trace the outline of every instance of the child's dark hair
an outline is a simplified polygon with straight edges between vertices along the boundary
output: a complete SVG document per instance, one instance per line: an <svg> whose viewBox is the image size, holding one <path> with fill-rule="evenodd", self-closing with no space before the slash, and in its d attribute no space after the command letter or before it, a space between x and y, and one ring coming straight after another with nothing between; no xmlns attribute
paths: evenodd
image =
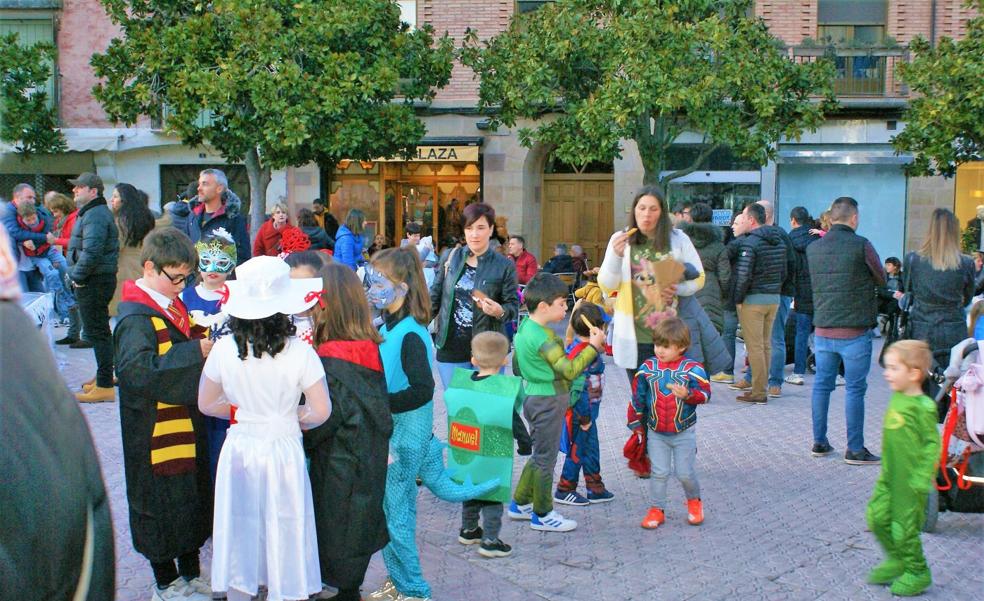
<svg viewBox="0 0 984 601"><path fill-rule="evenodd" d="M505 336L497 332L487 331L478 334L472 338L471 345L471 352L475 365L481 369L497 369L502 367L504 361L509 352L509 341Z"/></svg>
<svg viewBox="0 0 984 601"><path fill-rule="evenodd" d="M141 265L148 261L152 262L158 269L166 267L188 266L194 269L198 266L199 258L196 248L188 236L174 227L155 228L143 240L140 258Z"/></svg>
<svg viewBox="0 0 984 601"><path fill-rule="evenodd" d="M590 336L590 331L583 318L585 318L594 326L600 329L604 329L604 322L601 308L590 302L584 301L576 307L572 314L570 319L573 330L578 336L585 337Z"/></svg>
<svg viewBox="0 0 984 601"><path fill-rule="evenodd" d="M307 267L316 273L324 267L332 262L330 257L326 254L321 252L308 250L288 254L284 260L292 269L302 267Z"/></svg>
<svg viewBox="0 0 984 601"><path fill-rule="evenodd" d="M548 304L552 303L558 298L566 297L568 294L568 286L554 274L541 271L533 276L524 290L524 302L526 306L531 313L535 312L538 306L542 302Z"/></svg>
<svg viewBox="0 0 984 601"><path fill-rule="evenodd" d="M314 338L316 346L331 340L370 340L378 344L382 342L382 338L372 323L371 313L362 283L354 272L348 267L339 263L333 263L318 270L318 277L321 277L328 300L325 308L318 304L313 307Z"/></svg>
<svg viewBox="0 0 984 601"><path fill-rule="evenodd" d="M431 306L429 293L424 276L421 259L415 247L408 246L400 248L391 248L382 250L373 255L370 264L395 283L407 283L408 291L403 310L408 311L419 324L426 326L431 320Z"/></svg>
<svg viewBox="0 0 984 601"><path fill-rule="evenodd" d="M690 347L691 341L690 331L686 324L678 317L668 317L659 321L653 331L653 336L654 344L658 346L671 347L677 347L685 350Z"/></svg>
<svg viewBox="0 0 984 601"><path fill-rule="evenodd" d="M268 353L271 357L275 356L284 349L289 338L296 334L296 328L291 321L290 317L281 313L277 313L266 318L251 320L230 317L228 324L237 346L239 359L245 360L249 354L251 347L253 356L260 358L264 353Z"/></svg>
<svg viewBox="0 0 984 601"><path fill-rule="evenodd" d="M885 259L885 263L893 265L897 270L901 270L902 264L899 258L892 256Z"/></svg>

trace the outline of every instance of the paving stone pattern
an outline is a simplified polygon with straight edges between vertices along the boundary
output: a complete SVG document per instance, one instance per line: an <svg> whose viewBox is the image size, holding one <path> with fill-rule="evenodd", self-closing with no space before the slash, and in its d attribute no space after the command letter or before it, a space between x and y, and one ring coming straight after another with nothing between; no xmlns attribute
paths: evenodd
<svg viewBox="0 0 984 601"><path fill-rule="evenodd" d="M603 479L617 498L611 503L582 507L557 506L560 511L580 523L574 533L541 533L507 519L501 537L515 548L511 558L486 559L457 542L461 507L438 500L424 489L418 495L418 542L425 574L439 601L517 601L538 600L576 601L761 599L830 601L892 598L887 588L865 585L866 572L883 557L872 535L865 529L864 510L879 468L844 464L845 435L842 386L836 389L830 407L830 440L838 453L818 460L810 456L810 375L805 386L784 385L782 397L760 407L739 404L728 387L714 383L711 403L698 409L698 472L707 519L701 527L688 526L681 486L671 478L666 523L654 532L638 527L648 505L648 483L633 476L620 453L628 434L624 424L629 388L624 372L611 364L599 420ZM116 537L118 600L149 600L152 575L147 561L133 550L128 527L118 408L116 402L82 406L95 439L111 499ZM935 533L923 535L923 546L935 580L924 598L946 600L977 598L984 587L980 556L984 545L983 515L942 513ZM877 454L880 449L880 423L889 395L879 367L873 365L869 383L865 430L866 446ZM58 364L70 388L75 389L95 372L92 351L57 348ZM385 579L385 568L377 553L366 577L365 594L375 589ZM439 395L435 406L435 434L444 439L445 409ZM517 458L514 468L514 483L525 458ZM211 550L207 545L202 555L206 572Z"/></svg>

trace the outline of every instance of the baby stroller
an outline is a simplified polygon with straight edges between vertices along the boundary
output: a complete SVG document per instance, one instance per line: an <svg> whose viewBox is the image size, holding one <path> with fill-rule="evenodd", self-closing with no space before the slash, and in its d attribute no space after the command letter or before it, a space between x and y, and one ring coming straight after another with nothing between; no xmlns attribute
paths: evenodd
<svg viewBox="0 0 984 601"><path fill-rule="evenodd" d="M968 429L967 411L963 397L971 388L984 384L978 377L978 372L984 376L977 340L970 338L951 348L950 362L943 372L938 391L934 398L943 415L945 407L945 417L942 421L942 448L936 486L927 500L927 514L923 530L929 532L935 527L939 512L984 513L984 445L980 444L984 439L969 430L975 429L973 425ZM973 370L973 377L963 378Z"/></svg>

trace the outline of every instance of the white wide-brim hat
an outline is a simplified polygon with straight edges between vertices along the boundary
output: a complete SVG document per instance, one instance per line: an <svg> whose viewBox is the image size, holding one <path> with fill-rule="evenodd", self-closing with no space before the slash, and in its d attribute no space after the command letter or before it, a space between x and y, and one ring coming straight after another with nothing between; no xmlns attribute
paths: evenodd
<svg viewBox="0 0 984 601"><path fill-rule="evenodd" d="M222 306L222 311L231 316L242 319L262 319L278 313L289 315L303 312L318 302L323 286L322 278L290 279L290 268L286 262L276 257L260 256L244 262L235 269L236 279L227 282L228 298Z"/></svg>

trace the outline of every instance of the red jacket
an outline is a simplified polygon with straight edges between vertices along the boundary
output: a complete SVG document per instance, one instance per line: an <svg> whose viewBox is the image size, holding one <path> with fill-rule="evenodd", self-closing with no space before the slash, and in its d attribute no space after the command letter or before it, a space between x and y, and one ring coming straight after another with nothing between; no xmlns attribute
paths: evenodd
<svg viewBox="0 0 984 601"><path fill-rule="evenodd" d="M253 246L252 256L277 256L280 252L281 238L284 232L294 227L286 223L278 229L274 227L272 218L263 223L257 233Z"/></svg>
<svg viewBox="0 0 984 601"><path fill-rule="evenodd" d="M518 284L522 285L526 285L532 277L536 274L539 269L536 258L531 253L524 249L518 257L510 255L510 257L514 262L516 267Z"/></svg>
<svg viewBox="0 0 984 601"><path fill-rule="evenodd" d="M78 213L78 209L75 209L66 217L60 231L56 233L56 239L54 244L60 246L63 254L67 256L67 251L71 235Z"/></svg>

